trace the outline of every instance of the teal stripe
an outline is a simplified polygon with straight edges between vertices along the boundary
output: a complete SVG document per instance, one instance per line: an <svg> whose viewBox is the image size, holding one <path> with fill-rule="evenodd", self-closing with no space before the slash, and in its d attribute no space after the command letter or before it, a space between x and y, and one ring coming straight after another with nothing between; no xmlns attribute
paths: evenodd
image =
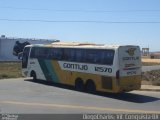
<svg viewBox="0 0 160 120"><path fill-rule="evenodd" d="M38 59L38 61L40 65L46 79L48 81L54 82L58 83L59 81L59 80L53 67L51 60L48 60Z"/></svg>
<svg viewBox="0 0 160 120"><path fill-rule="evenodd" d="M57 83L59 82L59 80L56 73L51 61L52 60L45 60L46 65L50 74L51 74L52 80Z"/></svg>
<svg viewBox="0 0 160 120"><path fill-rule="evenodd" d="M46 80L48 79L47 76L47 75L49 72L46 66L44 61L42 59L38 59L38 61L40 65L42 71L44 75Z"/></svg>

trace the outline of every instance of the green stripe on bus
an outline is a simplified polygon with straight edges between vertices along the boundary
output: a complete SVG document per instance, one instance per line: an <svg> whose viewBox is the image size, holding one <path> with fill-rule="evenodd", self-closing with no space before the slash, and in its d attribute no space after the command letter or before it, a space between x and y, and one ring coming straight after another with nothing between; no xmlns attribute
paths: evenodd
<svg viewBox="0 0 160 120"><path fill-rule="evenodd" d="M51 60L48 60L38 59L38 61L40 65L44 75L47 81L58 82L59 81L57 76L55 72L53 67L52 66Z"/></svg>
<svg viewBox="0 0 160 120"><path fill-rule="evenodd" d="M48 69L48 70L51 75L53 81L57 83L59 82L59 80L56 73L51 61L52 60L45 60L45 63Z"/></svg>
<svg viewBox="0 0 160 120"><path fill-rule="evenodd" d="M44 60L38 59L38 61L40 65L42 71L47 81L47 76L48 70L44 62Z"/></svg>

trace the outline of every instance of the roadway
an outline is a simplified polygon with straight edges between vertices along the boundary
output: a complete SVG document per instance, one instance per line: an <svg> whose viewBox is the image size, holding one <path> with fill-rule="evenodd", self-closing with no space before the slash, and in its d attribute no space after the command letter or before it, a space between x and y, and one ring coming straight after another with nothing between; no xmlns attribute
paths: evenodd
<svg viewBox="0 0 160 120"><path fill-rule="evenodd" d="M45 114L56 113L108 113L159 113L160 115L160 92L135 91L134 91L127 93L119 94L121 95L111 94L98 93L95 95L76 91L71 87L70 87L55 85L48 84L47 82L39 81L35 82L29 79L17 78L19 79L12 79L0 80L0 113L23 113L27 114L32 113L38 114L41 113Z"/></svg>
<svg viewBox="0 0 160 120"><path fill-rule="evenodd" d="M142 71L145 72L155 70L160 70L160 65L154 65L152 66L142 66Z"/></svg>

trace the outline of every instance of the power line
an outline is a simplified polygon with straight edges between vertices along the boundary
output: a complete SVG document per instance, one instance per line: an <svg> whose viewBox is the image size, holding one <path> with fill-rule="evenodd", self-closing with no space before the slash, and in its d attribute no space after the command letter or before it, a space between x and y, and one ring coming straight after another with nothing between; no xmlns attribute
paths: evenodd
<svg viewBox="0 0 160 120"><path fill-rule="evenodd" d="M7 9L18 10L22 10L37 11L47 11L62 12L82 12L97 13L114 13L115 12L119 13L123 12L121 13L125 12L123 13L132 12L160 12L160 10L77 10L73 9L75 10L71 9L70 10L66 9L53 9L39 8L30 8L16 7L7 6L3 7L5 6L0 6L0 9Z"/></svg>
<svg viewBox="0 0 160 120"><path fill-rule="evenodd" d="M34 19L36 20L30 19L0 19L0 21L16 22L37 22L52 23L97 23L112 24L159 24L160 22L160 21L84 21L86 20L79 21L65 20L59 21L61 20L46 20Z"/></svg>

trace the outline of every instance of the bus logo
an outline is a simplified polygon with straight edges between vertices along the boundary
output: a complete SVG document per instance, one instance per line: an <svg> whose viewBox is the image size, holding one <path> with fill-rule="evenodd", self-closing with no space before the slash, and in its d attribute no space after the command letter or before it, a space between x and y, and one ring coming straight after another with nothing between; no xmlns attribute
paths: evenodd
<svg viewBox="0 0 160 120"><path fill-rule="evenodd" d="M136 48L131 48L126 51L130 56L133 56L135 52Z"/></svg>

